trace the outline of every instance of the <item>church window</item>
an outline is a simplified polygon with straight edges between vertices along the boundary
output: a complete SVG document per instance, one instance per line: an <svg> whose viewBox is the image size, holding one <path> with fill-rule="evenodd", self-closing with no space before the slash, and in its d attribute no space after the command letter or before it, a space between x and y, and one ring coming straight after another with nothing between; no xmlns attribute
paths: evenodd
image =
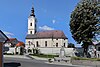
<svg viewBox="0 0 100 67"><path fill-rule="evenodd" d="M64 42L64 46L65 48L65 44Z"/></svg>
<svg viewBox="0 0 100 67"><path fill-rule="evenodd" d="M47 41L45 41L45 47L47 47Z"/></svg>
<svg viewBox="0 0 100 67"><path fill-rule="evenodd" d="M56 43L56 47L58 47L58 43Z"/></svg>
<svg viewBox="0 0 100 67"><path fill-rule="evenodd" d="M32 31L30 31L30 34L32 34Z"/></svg>
<svg viewBox="0 0 100 67"><path fill-rule="evenodd" d="M32 26L32 23L30 23L30 26Z"/></svg>
<svg viewBox="0 0 100 67"><path fill-rule="evenodd" d="M36 45L36 47L39 47L39 44L37 40Z"/></svg>
<svg viewBox="0 0 100 67"><path fill-rule="evenodd" d="M28 42L29 46L31 42L29 40Z"/></svg>
<svg viewBox="0 0 100 67"><path fill-rule="evenodd" d="M100 51L100 47L98 47L98 51Z"/></svg>

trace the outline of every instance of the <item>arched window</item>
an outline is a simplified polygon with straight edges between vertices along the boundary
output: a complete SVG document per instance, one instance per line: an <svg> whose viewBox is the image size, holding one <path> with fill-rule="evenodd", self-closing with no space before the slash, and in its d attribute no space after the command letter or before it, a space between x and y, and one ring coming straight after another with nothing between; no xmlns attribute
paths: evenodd
<svg viewBox="0 0 100 67"><path fill-rule="evenodd" d="M30 23L30 26L32 26L32 23Z"/></svg>
<svg viewBox="0 0 100 67"><path fill-rule="evenodd" d="M45 47L47 47L47 41L45 41Z"/></svg>
<svg viewBox="0 0 100 67"><path fill-rule="evenodd" d="M56 43L56 47L58 47L58 43Z"/></svg>
<svg viewBox="0 0 100 67"><path fill-rule="evenodd" d="M30 31L30 34L32 34L32 31Z"/></svg>
<svg viewBox="0 0 100 67"><path fill-rule="evenodd" d="M36 47L39 47L39 44L37 40L36 43Z"/></svg>

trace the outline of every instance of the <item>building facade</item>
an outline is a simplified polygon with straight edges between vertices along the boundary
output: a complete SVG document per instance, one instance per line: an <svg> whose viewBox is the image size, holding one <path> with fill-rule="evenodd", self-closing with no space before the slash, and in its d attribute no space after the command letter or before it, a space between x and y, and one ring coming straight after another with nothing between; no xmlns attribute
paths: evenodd
<svg viewBox="0 0 100 67"><path fill-rule="evenodd" d="M60 52L60 48L63 47L65 47L65 51L67 49L68 41L68 39L63 32L59 30L55 30L43 31L37 31L36 26L37 23L36 20L34 13L34 8L32 7L31 13L29 17L28 18L28 33L26 37L26 44L25 42L26 46L25 44L26 52L29 53L33 53L31 54L36 53L38 52L34 50L38 50L40 52L38 53L51 54L53 53L58 54Z"/></svg>
<svg viewBox="0 0 100 67"><path fill-rule="evenodd" d="M91 58L96 58L94 57L99 58L100 58L100 40L99 42L95 44L94 42L94 45L89 45L88 49L88 53Z"/></svg>
<svg viewBox="0 0 100 67"><path fill-rule="evenodd" d="M5 54L17 54L21 55L24 54L24 50L25 44L23 42L19 41L15 38L9 38L9 39L4 45L4 47L8 47L10 49L8 51L4 51Z"/></svg>

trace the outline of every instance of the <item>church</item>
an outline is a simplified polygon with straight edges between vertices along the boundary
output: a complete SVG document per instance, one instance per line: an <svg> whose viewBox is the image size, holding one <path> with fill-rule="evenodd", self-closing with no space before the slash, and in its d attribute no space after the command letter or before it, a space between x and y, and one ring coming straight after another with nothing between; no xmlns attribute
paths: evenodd
<svg viewBox="0 0 100 67"><path fill-rule="evenodd" d="M61 47L64 47L65 51L67 49L68 43L68 39L63 32L64 31L56 30L50 30L46 31L48 30L44 31L37 31L37 26L36 28L37 24L36 19L34 12L34 8L32 7L31 13L29 17L28 18L28 32L25 39L26 39L25 45L26 43L25 49L26 47L26 52L30 54L38 53L45 54L59 54Z"/></svg>

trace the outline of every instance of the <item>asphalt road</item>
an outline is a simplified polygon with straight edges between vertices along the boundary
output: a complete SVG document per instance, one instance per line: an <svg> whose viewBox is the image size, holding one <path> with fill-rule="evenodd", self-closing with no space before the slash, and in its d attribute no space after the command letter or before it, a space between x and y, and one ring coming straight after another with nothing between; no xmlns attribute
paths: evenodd
<svg viewBox="0 0 100 67"><path fill-rule="evenodd" d="M32 61L31 59L24 59L24 58L11 58L10 57L8 58L6 57L6 58L4 58L4 67L78 67L78 66L55 65L55 64L47 64L47 63L45 63L46 61L43 61L43 60L35 60L34 58ZM79 67L80 67L80 66ZM82 66L83 67L83 66Z"/></svg>

